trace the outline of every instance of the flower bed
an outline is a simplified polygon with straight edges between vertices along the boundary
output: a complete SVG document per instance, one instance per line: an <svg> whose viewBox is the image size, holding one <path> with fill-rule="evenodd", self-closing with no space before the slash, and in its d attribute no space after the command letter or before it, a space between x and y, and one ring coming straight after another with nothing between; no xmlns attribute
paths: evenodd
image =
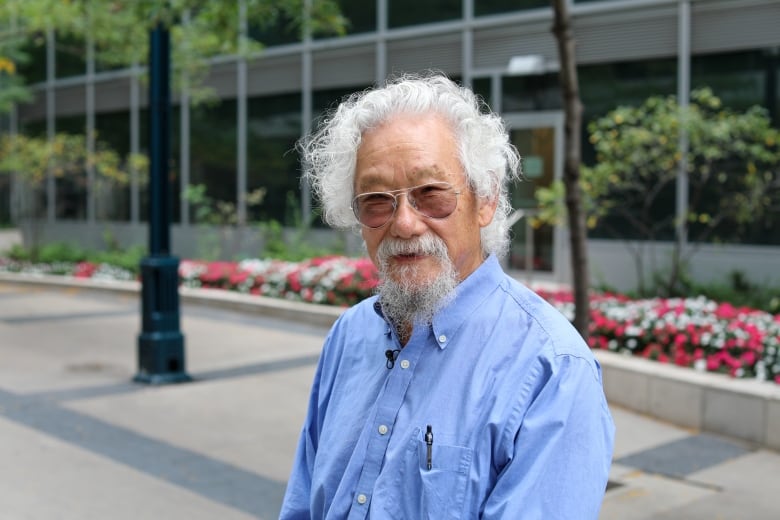
<svg viewBox="0 0 780 520"><path fill-rule="evenodd" d="M368 258L357 259L337 256L310 259L302 262L288 262L276 260L246 260L239 262L206 262L185 260L180 263L180 278L184 286L233 290L246 293L328 305L349 306L371 295L378 284L377 270Z"/></svg>
<svg viewBox="0 0 780 520"><path fill-rule="evenodd" d="M631 300L621 295L594 293L591 300L590 346L692 368L696 370L727 373L735 377L750 377L780 383L780 316L747 308L736 308L727 303L718 303L704 298ZM181 261L179 270L181 283L186 286L226 290L328 305L349 306L373 294L378 284L377 272L370 260L331 256L295 263L276 260L246 260L239 262L207 262L187 260ZM97 265L88 263L31 265L0 259L0 271L68 275L85 278L134 279L134 273L103 264ZM538 289L538 293L572 320L574 311L571 293L565 291L553 292Z"/></svg>
<svg viewBox="0 0 780 520"><path fill-rule="evenodd" d="M737 308L728 303L719 303L703 297L633 300L617 295L596 293L591 296L591 318L588 341L591 348L603 349L693 368L697 370L727 373L735 377L751 377L763 380L773 380L780 385L780 316L748 308ZM538 292L572 320L574 315L574 308L570 292Z"/></svg>

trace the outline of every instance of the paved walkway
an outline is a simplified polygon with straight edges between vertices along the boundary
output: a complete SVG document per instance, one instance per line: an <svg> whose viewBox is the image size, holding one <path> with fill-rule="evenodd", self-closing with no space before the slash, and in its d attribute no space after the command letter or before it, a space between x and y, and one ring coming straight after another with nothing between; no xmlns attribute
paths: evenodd
<svg viewBox="0 0 780 520"><path fill-rule="evenodd" d="M182 330L186 336L187 370L195 379L192 383L151 388L131 383L136 367L135 340L140 329L138 297L94 293L76 289L46 289L0 283L0 519L209 519L276 518L325 328L198 306L183 307ZM779 496L780 454L752 448L733 440L687 431L613 406L618 431L614 467L601 519L780 519Z"/></svg>

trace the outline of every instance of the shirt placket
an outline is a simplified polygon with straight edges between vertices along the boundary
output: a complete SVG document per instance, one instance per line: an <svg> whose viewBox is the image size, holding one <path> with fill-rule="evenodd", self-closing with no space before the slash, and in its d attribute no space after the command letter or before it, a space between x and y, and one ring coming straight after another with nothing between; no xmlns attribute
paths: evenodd
<svg viewBox="0 0 780 520"><path fill-rule="evenodd" d="M368 513L374 487L380 472L397 416L406 394L424 345L420 344L410 345L402 350L388 376L387 384L377 398L377 411L374 421L367 427L370 429L365 458L357 483L348 519L353 520L364 519Z"/></svg>

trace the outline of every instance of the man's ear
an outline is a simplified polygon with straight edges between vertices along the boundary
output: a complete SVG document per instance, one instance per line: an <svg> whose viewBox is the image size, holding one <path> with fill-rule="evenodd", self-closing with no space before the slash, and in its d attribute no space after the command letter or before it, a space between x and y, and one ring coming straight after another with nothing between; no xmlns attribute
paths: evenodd
<svg viewBox="0 0 780 520"><path fill-rule="evenodd" d="M496 209L498 200L498 196L490 198L482 198L478 199L479 206L478 213L478 222L480 227L485 227L492 222Z"/></svg>

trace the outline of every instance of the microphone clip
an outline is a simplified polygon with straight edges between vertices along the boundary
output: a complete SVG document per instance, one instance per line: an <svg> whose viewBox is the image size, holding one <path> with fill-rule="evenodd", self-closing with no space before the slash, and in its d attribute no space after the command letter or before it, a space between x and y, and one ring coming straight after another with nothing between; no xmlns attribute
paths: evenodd
<svg viewBox="0 0 780 520"><path fill-rule="evenodd" d="M385 351L386 360L387 358L386 365L387 369L393 369L395 361L401 350L399 349L389 349Z"/></svg>

